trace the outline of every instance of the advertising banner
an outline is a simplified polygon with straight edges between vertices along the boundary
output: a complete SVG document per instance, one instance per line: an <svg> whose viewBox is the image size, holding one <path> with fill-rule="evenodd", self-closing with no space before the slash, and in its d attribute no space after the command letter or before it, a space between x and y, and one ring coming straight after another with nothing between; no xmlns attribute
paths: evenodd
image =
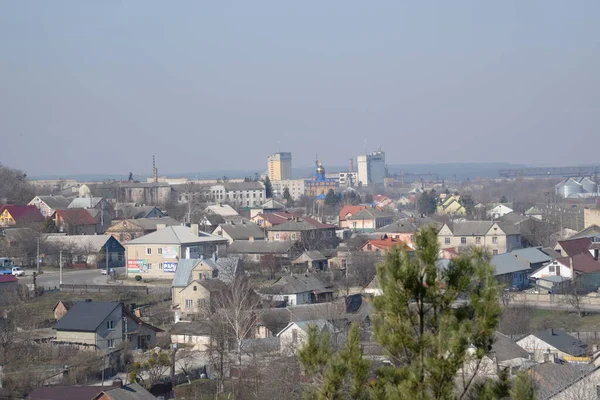
<svg viewBox="0 0 600 400"><path fill-rule="evenodd" d="M177 246L168 246L170 247L166 247L162 248L162 254L163 258L171 259L175 259L177 258L178 248Z"/></svg>
<svg viewBox="0 0 600 400"><path fill-rule="evenodd" d="M177 262L164 262L163 265L163 271L166 272L170 272L175 273L177 268Z"/></svg>
<svg viewBox="0 0 600 400"><path fill-rule="evenodd" d="M127 272L135 273L146 272L148 269L148 264L147 260L128 260L127 265Z"/></svg>

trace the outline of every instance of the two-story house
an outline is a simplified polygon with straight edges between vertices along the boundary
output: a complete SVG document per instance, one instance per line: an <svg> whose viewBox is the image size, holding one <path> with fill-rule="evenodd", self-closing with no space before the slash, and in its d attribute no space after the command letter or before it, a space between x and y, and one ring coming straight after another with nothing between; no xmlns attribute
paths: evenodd
<svg viewBox="0 0 600 400"><path fill-rule="evenodd" d="M96 234L96 228L97 222L88 211L89 210L78 208L74 208L72 209L66 209L55 211L52 217L55 225L59 232L68 234L69 235L92 235Z"/></svg>
<svg viewBox="0 0 600 400"><path fill-rule="evenodd" d="M268 232L268 241L299 241L306 244L309 248L311 243L318 243L323 247L329 247L335 245L338 240L336 234L336 226L319 222L315 219L307 217L295 219L273 227Z"/></svg>
<svg viewBox="0 0 600 400"><path fill-rule="evenodd" d="M393 221L393 214L374 208L366 208L351 216L346 217L344 227L348 228L354 231L361 232L372 232L391 224Z"/></svg>
<svg viewBox="0 0 600 400"><path fill-rule="evenodd" d="M251 221L257 225L262 228L270 228L284 223L298 217L298 216L292 213L285 211L275 211L277 212L262 213L258 214L251 218Z"/></svg>
<svg viewBox="0 0 600 400"><path fill-rule="evenodd" d="M124 341L128 341L130 349L145 349L154 347L156 343L156 333L162 330L144 322L124 308L123 302L94 302L90 300L74 303L71 309L55 324L56 336L56 342L84 346L91 349L110 352L120 348Z"/></svg>
<svg viewBox="0 0 600 400"><path fill-rule="evenodd" d="M332 301L333 299L333 285L324 283L314 275L306 274L302 275L285 275L277 280L271 285L260 288L258 291L263 297L273 301L284 302L286 306L291 306Z"/></svg>
<svg viewBox="0 0 600 400"><path fill-rule="evenodd" d="M253 223L242 220L239 222L228 221L219 225L212 233L213 235L220 236L226 239L230 245L235 241L243 240L242 241L264 240L265 236L265 230Z"/></svg>
<svg viewBox="0 0 600 400"><path fill-rule="evenodd" d="M416 224L407 218L403 218L386 226L377 230L376 232L382 235L385 235L389 238L395 239L400 241L404 243L411 248L414 248L413 243L416 234L419 230Z"/></svg>
<svg viewBox="0 0 600 400"><path fill-rule="evenodd" d="M105 199L101 197L77 197L71 201L68 207L70 209L94 209L101 210L105 212L114 217L114 208L110 202Z"/></svg>
<svg viewBox="0 0 600 400"><path fill-rule="evenodd" d="M226 254L227 239L199 231L197 224L192 224L190 228L182 225L165 227L147 235L137 238L126 243L127 274L143 274L157 278L172 279L177 268L179 260L186 259L210 258L215 254Z"/></svg>
<svg viewBox="0 0 600 400"><path fill-rule="evenodd" d="M215 300L225 288L225 284L219 278L219 268L215 259L187 259L181 260L174 277L171 288L172 294L172 305L174 309L178 310L185 315L189 314L210 313L214 305Z"/></svg>
<svg viewBox="0 0 600 400"><path fill-rule="evenodd" d="M61 195L51 195L47 196L37 196L32 199L28 204L37 207L45 218L51 217L55 211L67 209L71 201L65 197Z"/></svg>
<svg viewBox="0 0 600 400"><path fill-rule="evenodd" d="M444 224L438 233L438 241L441 248L464 248L470 246L484 248L491 252L493 255L505 253L521 247L521 235L517 227L513 224L501 222L479 221L463 221Z"/></svg>

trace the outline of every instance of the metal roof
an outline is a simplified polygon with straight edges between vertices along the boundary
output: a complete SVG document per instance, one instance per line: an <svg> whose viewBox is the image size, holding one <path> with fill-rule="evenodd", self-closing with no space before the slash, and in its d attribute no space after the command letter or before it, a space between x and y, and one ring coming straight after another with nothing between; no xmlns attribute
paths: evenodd
<svg viewBox="0 0 600 400"><path fill-rule="evenodd" d="M154 244L172 244L176 245L187 244L192 244L205 242L210 243L225 243L226 239L203 232L199 232L199 236L195 235L191 228L180 225L178 226L171 226L161 229L128 242L127 245Z"/></svg>
<svg viewBox="0 0 600 400"><path fill-rule="evenodd" d="M95 332L98 327L117 307L122 306L122 303L116 302L104 302L82 301L74 304L68 312L56 323L55 328L58 331L70 331Z"/></svg>
<svg viewBox="0 0 600 400"><path fill-rule="evenodd" d="M227 249L229 254L284 254L289 252L296 242L292 241L234 241Z"/></svg>
<svg viewBox="0 0 600 400"><path fill-rule="evenodd" d="M111 235L74 235L70 236L60 235L47 235L45 239L46 243L60 246L64 246L75 251L100 251L112 237Z"/></svg>
<svg viewBox="0 0 600 400"><path fill-rule="evenodd" d="M514 254L530 263L531 264L535 264L548 262L554 259L542 251L540 247L529 247L531 248L526 248L514 250L510 253Z"/></svg>
<svg viewBox="0 0 600 400"><path fill-rule="evenodd" d="M491 260L491 264L494 268L496 276L501 275L522 271L530 271L530 264L525 260L512 253L506 253L502 254L493 256Z"/></svg>

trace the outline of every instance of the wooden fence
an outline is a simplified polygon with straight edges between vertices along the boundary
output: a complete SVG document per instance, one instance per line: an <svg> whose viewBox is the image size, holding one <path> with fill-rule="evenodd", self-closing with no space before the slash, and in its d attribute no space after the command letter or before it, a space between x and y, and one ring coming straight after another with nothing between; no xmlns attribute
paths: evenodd
<svg viewBox="0 0 600 400"><path fill-rule="evenodd" d="M130 292L143 293L148 294L149 290L147 286L119 285L98 285L76 284L63 284L59 286L61 291L69 292L90 293L97 293L120 292Z"/></svg>

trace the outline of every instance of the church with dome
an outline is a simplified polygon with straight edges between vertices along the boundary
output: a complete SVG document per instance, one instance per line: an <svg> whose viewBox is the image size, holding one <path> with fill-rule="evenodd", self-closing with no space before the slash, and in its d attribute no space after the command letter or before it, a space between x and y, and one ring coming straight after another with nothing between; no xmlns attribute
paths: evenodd
<svg viewBox="0 0 600 400"><path fill-rule="evenodd" d="M325 173L325 169L321 163L317 161L316 163L317 167L316 170L316 174L310 179L305 180L305 195L310 198L313 198L317 200L324 200L329 190L333 189L336 194L339 188L339 183L338 179L326 178Z"/></svg>

